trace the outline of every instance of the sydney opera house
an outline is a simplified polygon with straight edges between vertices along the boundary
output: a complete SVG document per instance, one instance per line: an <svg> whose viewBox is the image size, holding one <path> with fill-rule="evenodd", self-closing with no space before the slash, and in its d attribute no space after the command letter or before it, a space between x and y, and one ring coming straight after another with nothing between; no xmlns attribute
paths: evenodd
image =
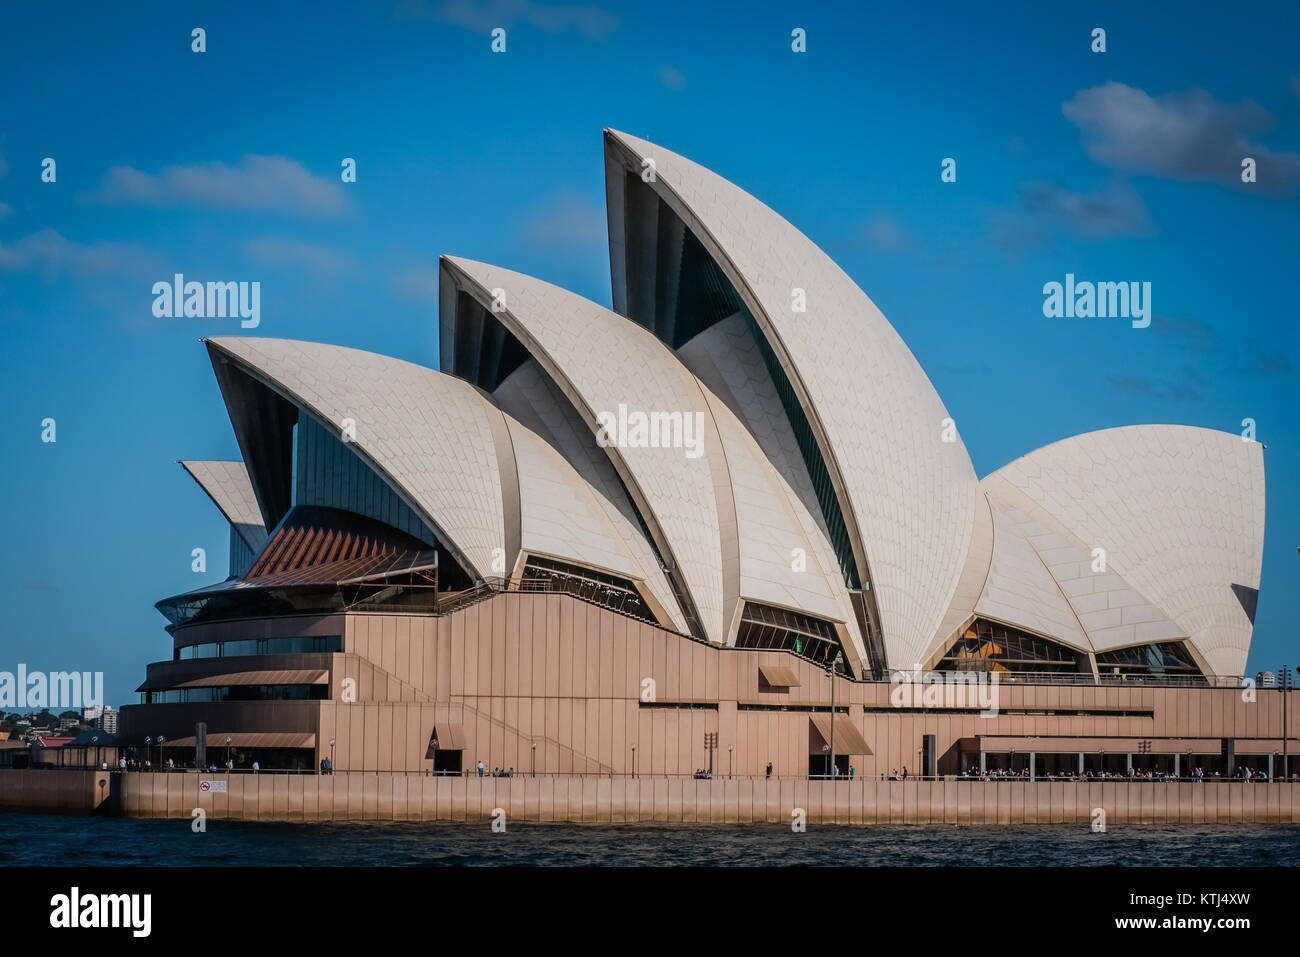
<svg viewBox="0 0 1300 957"><path fill-rule="evenodd" d="M604 141L613 310L509 269L448 256L439 263L440 369L331 344L225 336L205 341L243 461L181 463L230 523L229 578L159 602L173 643L166 660L148 665L139 703L122 710L122 739L178 761L291 768L462 774L482 765L523 774L690 775L703 767L731 775L958 774L980 766L1050 774L1100 770L1252 767L1281 775L1281 696L1241 693L1261 572L1265 512L1263 447L1236 434L1178 425L1131 425L1066 438L977 478L959 431L925 372L870 298L808 238L757 199L692 161L632 136L607 130ZM980 681L996 689L996 711L971 700L896 696L898 673Z"/></svg>

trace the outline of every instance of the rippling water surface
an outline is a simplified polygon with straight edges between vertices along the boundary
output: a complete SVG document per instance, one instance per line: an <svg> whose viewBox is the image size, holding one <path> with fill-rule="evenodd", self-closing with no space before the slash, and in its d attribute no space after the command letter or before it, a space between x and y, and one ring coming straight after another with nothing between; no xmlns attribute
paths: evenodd
<svg viewBox="0 0 1300 957"><path fill-rule="evenodd" d="M1017 827L813 826L799 835L780 825L625 825L509 824L506 834L493 834L486 823L333 822L304 824L209 821L206 833L194 834L187 820L149 820L51 815L0 814L0 865L346 865L485 866L836 865L1076 865L1300 866L1300 827L1258 825L1112 826L1107 833L1095 834L1085 825L1046 825Z"/></svg>

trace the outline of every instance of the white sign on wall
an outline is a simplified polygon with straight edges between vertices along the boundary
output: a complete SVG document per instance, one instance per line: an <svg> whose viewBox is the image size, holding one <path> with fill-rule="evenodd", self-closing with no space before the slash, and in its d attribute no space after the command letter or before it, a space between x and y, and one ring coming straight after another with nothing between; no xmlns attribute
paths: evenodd
<svg viewBox="0 0 1300 957"><path fill-rule="evenodd" d="M222 781L201 781L199 787L201 793L227 793L227 781Z"/></svg>

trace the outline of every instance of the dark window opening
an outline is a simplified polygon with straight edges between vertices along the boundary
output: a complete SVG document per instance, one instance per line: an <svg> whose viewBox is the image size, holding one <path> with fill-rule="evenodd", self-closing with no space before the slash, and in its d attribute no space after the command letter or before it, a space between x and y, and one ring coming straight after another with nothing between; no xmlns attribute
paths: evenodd
<svg viewBox="0 0 1300 957"><path fill-rule="evenodd" d="M946 653L938 665L938 670L1013 673L1066 674L1091 673L1091 668L1087 654L1035 635L984 619L978 619L971 624Z"/></svg>

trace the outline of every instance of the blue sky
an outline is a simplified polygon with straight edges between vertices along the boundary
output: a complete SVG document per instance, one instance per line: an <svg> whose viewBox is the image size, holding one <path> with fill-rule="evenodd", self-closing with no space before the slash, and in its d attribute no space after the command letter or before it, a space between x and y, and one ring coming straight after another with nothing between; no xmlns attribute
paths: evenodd
<svg viewBox="0 0 1300 957"><path fill-rule="evenodd" d="M499 263L610 303L601 129L620 128L692 157L757 195L819 243L872 296L915 353L958 423L980 476L1037 447L1086 430L1138 423L1183 423L1238 432L1250 416L1267 447L1268 528L1251 670L1300 663L1291 631L1300 614L1296 414L1298 343L1294 288L1300 241L1300 18L1291 4L1255 5L1248 17L1169 4L1012 5L888 5L761 3L549 4L532 0L432 1L391 4L142 4L133 9L76 4L3 11L0 20L0 253L0 379L7 537L0 558L5 600L0 669L104 670L109 703L131 703L145 662L170 656L155 600L222 577L228 544L223 520L175 460L239 456L199 337L239 332L235 320L154 318L150 286L173 275L262 282L262 334L341 343L437 366L436 256L445 252ZM1153 283L1153 325L1044 319L1042 285L1065 276ZM1259 182L1239 183L1240 156L1257 157ZM210 574L189 571L193 547L208 548ZM492 27L507 28L507 53L489 51ZM357 183L339 182L342 158L357 159ZM942 158L957 159L957 183L940 183ZM206 29L207 53L191 53L191 28ZM57 419L57 443L39 441L43 418ZM792 28L807 30L807 53L790 52ZM1107 29L1107 52L1090 52L1092 28ZM57 182L40 182L43 158L57 160Z"/></svg>

